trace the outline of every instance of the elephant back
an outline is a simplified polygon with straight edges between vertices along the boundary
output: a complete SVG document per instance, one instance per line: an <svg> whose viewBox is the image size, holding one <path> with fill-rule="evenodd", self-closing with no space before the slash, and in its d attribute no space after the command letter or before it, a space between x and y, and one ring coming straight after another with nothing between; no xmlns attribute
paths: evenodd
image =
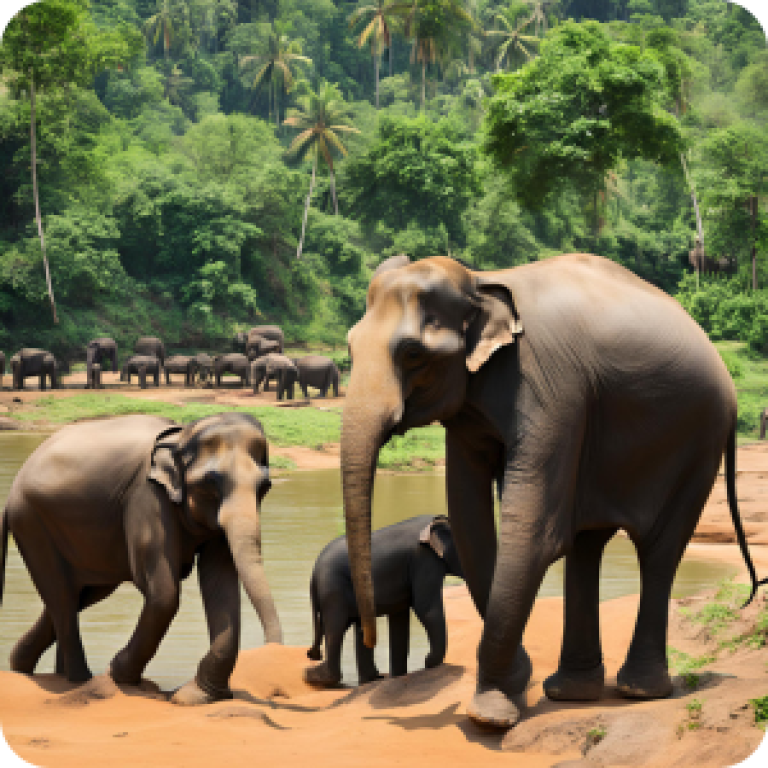
<svg viewBox="0 0 768 768"><path fill-rule="evenodd" d="M256 336L266 339L278 342L279 347L276 351L282 353L284 349L284 334L281 328L276 325L262 325L252 327L248 333L247 341L249 345Z"/></svg>

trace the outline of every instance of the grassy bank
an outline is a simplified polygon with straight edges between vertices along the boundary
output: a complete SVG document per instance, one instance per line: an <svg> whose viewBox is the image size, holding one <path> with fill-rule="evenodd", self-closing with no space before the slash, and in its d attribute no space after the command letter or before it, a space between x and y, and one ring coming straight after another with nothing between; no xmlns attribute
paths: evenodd
<svg viewBox="0 0 768 768"><path fill-rule="evenodd" d="M768 359L749 350L744 342L724 341L714 342L736 384L738 403L738 435L740 439L752 440L759 438L759 415L768 405Z"/></svg>

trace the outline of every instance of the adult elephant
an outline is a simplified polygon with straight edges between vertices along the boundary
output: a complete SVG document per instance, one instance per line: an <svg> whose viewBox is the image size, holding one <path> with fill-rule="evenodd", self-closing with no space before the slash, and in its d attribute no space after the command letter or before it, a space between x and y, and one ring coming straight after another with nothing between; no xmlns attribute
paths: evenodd
<svg viewBox="0 0 768 768"><path fill-rule="evenodd" d="M282 642L280 623L262 564L260 521L261 503L270 486L267 443L260 423L242 413L223 413L182 426L160 417L135 415L71 425L56 433L37 448L16 476L0 519L0 601L9 530L44 602L44 611L36 623L16 644L10 659L11 670L31 674L44 651L56 641L56 671L74 683L91 678L78 627L78 612L106 598L122 583L133 582L144 597L144 606L130 641L113 659L108 671L117 683L137 685L179 608L180 582L191 573L195 559L211 641L210 650L200 663L195 678L174 694L175 703L196 704L232 697L228 682L238 654L240 627L240 580L262 621L266 642Z"/></svg>
<svg viewBox="0 0 768 768"><path fill-rule="evenodd" d="M338 368L332 360L326 356L316 355L309 355L294 359L299 375L299 383L305 398L309 398L308 386L319 389L321 397L326 397L328 392L332 387L334 397L339 397L339 382L340 376Z"/></svg>
<svg viewBox="0 0 768 768"><path fill-rule="evenodd" d="M112 338L106 337L100 337L92 340L88 343L86 351L86 388L91 388L91 383L94 379L93 366L97 364L103 368L105 361L109 361L113 372L118 372L118 349L117 344Z"/></svg>
<svg viewBox="0 0 768 768"><path fill-rule="evenodd" d="M51 388L58 388L59 384L58 377L60 373L60 365L53 354L49 351L35 348L23 348L13 355L10 361L10 367L12 372L13 390L20 390L24 389L24 379L31 376L39 376L39 390L46 390L46 377L49 378Z"/></svg>
<svg viewBox="0 0 768 768"><path fill-rule="evenodd" d="M276 339L268 339L261 336L255 335L250 337L246 345L245 355L251 360L271 354L282 354L281 344Z"/></svg>
<svg viewBox="0 0 768 768"><path fill-rule="evenodd" d="M175 355L166 359L164 367L165 376L167 385L171 385L170 374L183 374L185 378L185 386L189 387L194 385L195 377L198 371L199 365L196 356Z"/></svg>
<svg viewBox="0 0 768 768"><path fill-rule="evenodd" d="M165 348L162 340L156 337L140 337L135 344L135 353L141 355L154 355L159 361L161 367L164 366L165 356Z"/></svg>
<svg viewBox="0 0 768 768"><path fill-rule="evenodd" d="M565 626L559 670L545 681L545 693L552 699L596 699L602 694L604 678L598 623L599 566L604 546L619 528L626 530L638 550L642 593L634 636L617 680L620 693L633 698L667 697L672 689L666 654L668 605L674 574L716 478L724 451L730 510L755 593L757 582L742 530L735 498L736 395L733 383L714 345L675 300L613 262L589 254L570 254L498 272L476 273L445 257L412 263L400 256L379 266L368 289L366 314L348 335L353 367L343 414L341 461L346 526L354 584L366 646L376 643L375 607L370 567L371 496L378 452L391 436L439 420L445 425L447 502L452 529L471 596L485 623L478 655L478 686L467 713L477 721L507 728L520 718L514 698L525 689L532 668L520 641L548 565L565 555ZM501 488L500 528L497 541L492 488Z"/></svg>
<svg viewBox="0 0 768 768"><path fill-rule="evenodd" d="M124 362L121 372L120 380L130 384L132 374L138 375L140 388L146 388L146 382L148 373L153 377L155 386L159 386L160 382L160 361L153 355L134 355Z"/></svg>
<svg viewBox="0 0 768 768"><path fill-rule="evenodd" d="M273 340L278 342L279 347L276 351L281 353L284 352L284 334L281 328L276 325L262 325L252 327L249 331L247 341L250 342L253 337L259 336L265 339Z"/></svg>
<svg viewBox="0 0 768 768"><path fill-rule="evenodd" d="M258 393L260 384L264 381L264 392L268 391L269 381L274 378L277 388L277 399L282 401L284 394L289 399L294 399L294 388L299 374L293 360L283 355L272 353L251 362L250 378L254 394Z"/></svg>
<svg viewBox="0 0 768 768"><path fill-rule="evenodd" d="M221 378L223 374L230 373L240 377L241 381L241 386L247 386L250 382L250 362L245 355L238 353L229 353L217 356L214 360L214 367L215 385L217 388L221 386Z"/></svg>

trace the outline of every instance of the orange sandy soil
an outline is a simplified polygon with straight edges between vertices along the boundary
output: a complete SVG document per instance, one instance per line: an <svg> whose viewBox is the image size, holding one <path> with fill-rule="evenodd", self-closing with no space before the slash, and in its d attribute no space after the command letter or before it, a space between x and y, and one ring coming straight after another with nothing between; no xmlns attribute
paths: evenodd
<svg viewBox="0 0 768 768"><path fill-rule="evenodd" d="M444 592L451 644L444 666L352 689L316 691L302 682L302 670L307 666L306 647L270 646L242 651L231 683L236 699L198 708L177 708L149 681L141 689L119 688L103 675L78 688L51 674L29 676L0 672L0 725L12 748L25 759L39 766L154 765L158 766L261 765L283 767L501 765L531 766L576 765L730 766L752 753L765 734L754 725L750 699L768 695L768 649L725 651L700 674L698 689L689 692L678 677L671 699L633 703L616 695L614 678L628 647L637 611L637 595L620 598L601 604L602 637L609 685L599 703L551 703L543 696L542 680L557 667L562 629L562 599L537 600L524 640L534 665L534 676L525 697L522 722L505 734L484 730L469 722L464 712L474 690L480 621L464 587L450 587ZM754 444L739 448L737 484L742 514L759 575L768 573L768 445ZM739 581L746 578L725 500L724 483L720 477L686 556L730 562L739 568ZM712 598L712 592L672 602L669 645L696 657L712 652L718 643L704 628L684 618L679 608L697 609ZM162 388L158 391L125 388L128 395L181 401L183 397L214 397L216 402L274 402L274 393L255 397L238 392ZM754 630L758 609L768 609L768 588L741 614L734 631L745 634ZM336 445L323 452L283 448L303 468L315 458L338 467ZM695 730L690 728L689 704L694 698L703 703ZM589 747L588 731L605 731L601 742ZM40 394L31 390L20 395L24 403ZM2 392L0 406L19 393ZM322 408L335 403L321 400Z"/></svg>

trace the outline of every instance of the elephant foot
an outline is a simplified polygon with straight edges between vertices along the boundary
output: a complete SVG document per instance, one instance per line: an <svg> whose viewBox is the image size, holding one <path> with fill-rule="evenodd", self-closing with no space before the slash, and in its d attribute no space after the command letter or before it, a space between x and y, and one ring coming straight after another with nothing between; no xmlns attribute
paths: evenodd
<svg viewBox="0 0 768 768"><path fill-rule="evenodd" d="M341 673L332 673L324 663L314 667L309 667L304 670L303 677L306 682L312 685L324 687L335 687L341 682Z"/></svg>
<svg viewBox="0 0 768 768"><path fill-rule="evenodd" d="M384 675L382 675L377 669L375 672L363 674L358 675L360 685L378 681L384 679Z"/></svg>
<svg viewBox="0 0 768 768"><path fill-rule="evenodd" d="M605 670L602 663L590 670L569 670L562 667L556 672L545 680L543 685L545 694L550 700L561 701L585 701L598 700L603 693Z"/></svg>
<svg viewBox="0 0 768 768"><path fill-rule="evenodd" d="M233 698L232 692L228 691L219 695L213 695L203 690L194 679L193 679L175 691L171 699L171 703L181 706L199 706Z"/></svg>
<svg viewBox="0 0 768 768"><path fill-rule="evenodd" d="M434 655L428 654L425 658L425 668L429 669L434 668L441 665L444 659L444 655Z"/></svg>
<svg viewBox="0 0 768 768"><path fill-rule="evenodd" d="M111 677L114 682L119 685L127 685L138 686L141 681L141 674L142 670L135 671L132 664L126 662L123 657L123 652L120 652L114 657L107 670L107 674Z"/></svg>
<svg viewBox="0 0 768 768"><path fill-rule="evenodd" d="M665 665L651 666L642 667L638 666L633 667L626 663L619 671L617 677L617 690L623 697L638 699L653 699L670 697L673 690L673 684Z"/></svg>
<svg viewBox="0 0 768 768"><path fill-rule="evenodd" d="M473 721L479 724L499 729L507 729L515 725L520 718L520 711L512 698L499 689L479 685L467 709L467 714Z"/></svg>
<svg viewBox="0 0 768 768"><path fill-rule="evenodd" d="M319 647L313 645L307 652L307 656L310 660L317 661L322 661L322 653Z"/></svg>

